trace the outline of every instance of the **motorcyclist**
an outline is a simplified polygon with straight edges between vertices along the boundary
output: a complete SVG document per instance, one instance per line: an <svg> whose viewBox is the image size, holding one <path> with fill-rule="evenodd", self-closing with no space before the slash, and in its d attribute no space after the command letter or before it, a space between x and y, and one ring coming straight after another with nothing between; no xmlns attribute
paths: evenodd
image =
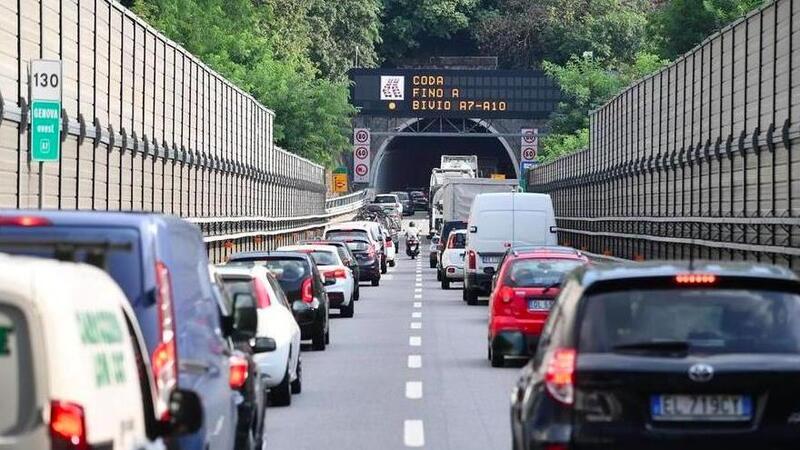
<svg viewBox="0 0 800 450"><path fill-rule="evenodd" d="M415 225L413 221L411 221L405 231L406 241L406 251L407 255L412 257L412 258L416 257L419 252L419 229ZM408 242L412 239L416 241L415 251L412 252Z"/></svg>
<svg viewBox="0 0 800 450"><path fill-rule="evenodd" d="M415 225L414 221L410 221L405 231L407 239L412 236L418 239L419 239L419 230Z"/></svg>

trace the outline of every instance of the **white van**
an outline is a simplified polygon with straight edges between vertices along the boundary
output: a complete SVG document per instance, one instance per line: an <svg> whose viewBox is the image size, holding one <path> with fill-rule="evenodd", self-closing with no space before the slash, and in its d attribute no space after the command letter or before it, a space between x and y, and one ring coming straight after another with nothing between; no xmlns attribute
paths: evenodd
<svg viewBox="0 0 800 450"><path fill-rule="evenodd" d="M92 266L35 258L0 255L0 396L3 406L0 410L0 449L71 449L98 448L118 450L163 449L165 444L156 435L164 430L153 418L154 390L150 386L151 373L141 334L125 294L107 274ZM188 432L202 425L202 407L197 396L190 393L193 411L169 409L174 421L186 419L188 411L191 420L183 422ZM183 400L173 397L183 407L189 405Z"/></svg>
<svg viewBox="0 0 800 450"><path fill-rule="evenodd" d="M478 295L489 295L491 288L491 280L497 265L507 249L513 246L528 245L557 245L556 223L551 198L548 194L528 193L490 193L476 195L471 208L467 226L467 240L465 252L465 270L463 297L470 304L476 303Z"/></svg>

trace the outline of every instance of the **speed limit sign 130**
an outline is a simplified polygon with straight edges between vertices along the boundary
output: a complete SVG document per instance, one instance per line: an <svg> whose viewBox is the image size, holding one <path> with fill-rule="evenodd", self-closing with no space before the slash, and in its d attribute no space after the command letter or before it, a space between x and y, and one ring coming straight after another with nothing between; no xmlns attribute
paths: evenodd
<svg viewBox="0 0 800 450"><path fill-rule="evenodd" d="M37 162L50 162L60 160L61 111L62 99L62 62L57 60L32 60L30 63L29 80L31 112L30 147L31 160Z"/></svg>

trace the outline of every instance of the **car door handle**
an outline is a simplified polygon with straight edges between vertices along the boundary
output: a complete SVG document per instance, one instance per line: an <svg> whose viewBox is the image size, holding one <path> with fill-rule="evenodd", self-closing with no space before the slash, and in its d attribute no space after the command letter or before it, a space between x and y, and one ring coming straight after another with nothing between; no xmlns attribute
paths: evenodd
<svg viewBox="0 0 800 450"><path fill-rule="evenodd" d="M191 373L203 374L211 372L211 365L205 362L200 360L188 359L181 359L179 363L181 370Z"/></svg>

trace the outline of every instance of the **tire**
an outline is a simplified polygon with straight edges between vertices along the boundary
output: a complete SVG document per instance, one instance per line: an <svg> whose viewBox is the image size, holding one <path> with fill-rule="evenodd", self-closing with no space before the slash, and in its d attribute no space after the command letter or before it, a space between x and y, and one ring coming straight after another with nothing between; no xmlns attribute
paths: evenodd
<svg viewBox="0 0 800 450"><path fill-rule="evenodd" d="M350 318L352 318L354 314L354 302L351 297L349 304L347 305L342 305L340 308L340 313L341 317Z"/></svg>
<svg viewBox="0 0 800 450"><path fill-rule="evenodd" d="M357 301L360 299L360 280L358 284L356 284L354 295L354 300Z"/></svg>
<svg viewBox="0 0 800 450"><path fill-rule="evenodd" d="M300 394L302 391L302 359L298 359L297 367L296 372L297 370L297 376L296 380L291 382L291 394Z"/></svg>
<svg viewBox="0 0 800 450"><path fill-rule="evenodd" d="M328 329L325 333L325 343L326 345L330 344L330 330Z"/></svg>
<svg viewBox="0 0 800 450"><path fill-rule="evenodd" d="M389 267L395 267L396 263L394 260L388 262Z"/></svg>
<svg viewBox="0 0 800 450"><path fill-rule="evenodd" d="M387 263L385 258L383 258L381 262L381 272L382 274L386 274L387 272Z"/></svg>
<svg viewBox="0 0 800 450"><path fill-rule="evenodd" d="M474 290L465 288L463 292L464 292L464 299L467 303L469 306L477 305L478 301L478 296L476 292Z"/></svg>
<svg viewBox="0 0 800 450"><path fill-rule="evenodd" d="M490 343L489 354L491 367L503 367L505 362L504 356L502 353L498 353L491 350L491 345Z"/></svg>
<svg viewBox="0 0 800 450"><path fill-rule="evenodd" d="M379 286L380 282L380 279L378 278L376 279L372 279L371 281L371 285L375 287Z"/></svg>
<svg viewBox="0 0 800 450"><path fill-rule="evenodd" d="M444 276L441 280L441 288L444 290L448 290L450 287L450 280L445 277Z"/></svg>
<svg viewBox="0 0 800 450"><path fill-rule="evenodd" d="M291 387L290 385L288 368L287 366L284 377L280 384L272 388L270 388L269 395L270 402L275 406L287 406L291 405Z"/></svg>
<svg viewBox="0 0 800 450"><path fill-rule="evenodd" d="M437 281L442 281L442 275L441 271L437 270Z"/></svg>
<svg viewBox="0 0 800 450"><path fill-rule="evenodd" d="M312 349L315 351L324 351L326 346L324 325L321 325L319 329L314 331L312 339Z"/></svg>

